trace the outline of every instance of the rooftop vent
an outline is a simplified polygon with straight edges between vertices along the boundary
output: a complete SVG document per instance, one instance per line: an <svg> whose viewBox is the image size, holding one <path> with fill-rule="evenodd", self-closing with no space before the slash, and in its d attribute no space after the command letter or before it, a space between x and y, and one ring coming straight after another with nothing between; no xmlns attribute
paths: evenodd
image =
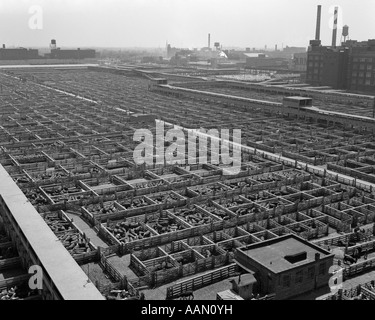
<svg viewBox="0 0 375 320"><path fill-rule="evenodd" d="M293 264L303 261L307 259L307 252L305 251L292 255L288 255L284 257L284 259Z"/></svg>

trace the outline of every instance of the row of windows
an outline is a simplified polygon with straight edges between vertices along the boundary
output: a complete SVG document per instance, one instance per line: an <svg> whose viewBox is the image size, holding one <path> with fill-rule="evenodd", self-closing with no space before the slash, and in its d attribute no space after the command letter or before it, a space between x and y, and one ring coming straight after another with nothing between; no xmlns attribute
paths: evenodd
<svg viewBox="0 0 375 320"><path fill-rule="evenodd" d="M372 73L370 72L360 72L356 73L358 72L353 72L352 75L352 77L368 78L371 78L372 77Z"/></svg>
<svg viewBox="0 0 375 320"><path fill-rule="evenodd" d="M362 79L352 79L352 84L355 85L368 85L366 86L374 85L374 81L370 82L372 81L369 79L366 80Z"/></svg>
<svg viewBox="0 0 375 320"><path fill-rule="evenodd" d="M320 80L320 79L319 75L308 74L307 76L307 80L316 80L316 81Z"/></svg>
<svg viewBox="0 0 375 320"><path fill-rule="evenodd" d="M371 63L373 62L373 58L353 58L353 62L360 62L365 63L363 62Z"/></svg>
<svg viewBox="0 0 375 320"><path fill-rule="evenodd" d="M320 67L318 66L323 67L323 63L314 62L316 63L312 62L309 62L308 66L311 67L313 67L317 68Z"/></svg>
<svg viewBox="0 0 375 320"><path fill-rule="evenodd" d="M368 65L362 64L353 64L353 69L366 70L364 69L368 70L372 70L373 69L373 65L371 64L366 64Z"/></svg>
<svg viewBox="0 0 375 320"><path fill-rule="evenodd" d="M305 271L301 270L296 272L295 281L296 284L302 283L304 279L304 272ZM283 278L282 282L283 287L290 287L291 285L291 275L284 275ZM311 280L314 279L315 273L315 266L313 266L308 268L307 273L307 280ZM318 274L320 275L324 275L326 270L326 264L324 263L319 264L319 269Z"/></svg>
<svg viewBox="0 0 375 320"><path fill-rule="evenodd" d="M311 55L309 58L312 60L320 60L324 57L320 56L315 56Z"/></svg>

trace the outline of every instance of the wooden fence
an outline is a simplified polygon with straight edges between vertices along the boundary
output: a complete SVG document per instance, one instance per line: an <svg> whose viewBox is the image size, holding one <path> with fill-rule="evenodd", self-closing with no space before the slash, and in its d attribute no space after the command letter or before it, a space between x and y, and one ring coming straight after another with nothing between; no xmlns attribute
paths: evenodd
<svg viewBox="0 0 375 320"><path fill-rule="evenodd" d="M351 265L345 268L343 272L343 276L344 280L354 276L355 275L365 271L368 270L375 268L375 256L374 258L359 262Z"/></svg>
<svg viewBox="0 0 375 320"><path fill-rule="evenodd" d="M203 275L198 276L179 282L174 285L167 288L166 299L174 299L179 297L183 293L189 291L194 291L201 288L220 281L238 274L237 265L235 263L228 266L223 267L207 273Z"/></svg>

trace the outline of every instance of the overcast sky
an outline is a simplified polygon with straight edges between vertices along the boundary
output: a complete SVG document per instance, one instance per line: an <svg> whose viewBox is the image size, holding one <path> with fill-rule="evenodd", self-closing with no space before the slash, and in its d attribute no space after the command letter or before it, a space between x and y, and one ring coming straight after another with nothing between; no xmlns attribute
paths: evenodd
<svg viewBox="0 0 375 320"><path fill-rule="evenodd" d="M164 47L167 40L172 46L193 48L207 46L207 34L211 32L211 46L215 41L219 42L224 46L253 47L276 46L307 46L309 40L315 38L316 6L322 4L321 40L328 46L331 42L331 31L332 14L329 10L336 4L341 8L342 24L350 25L350 39L365 40L375 37L375 0L335 0L200 0L0 0L0 43L17 46L32 47L48 46L51 39L56 39L59 47ZM42 24L35 8L29 13L30 8L36 5L43 9Z"/></svg>

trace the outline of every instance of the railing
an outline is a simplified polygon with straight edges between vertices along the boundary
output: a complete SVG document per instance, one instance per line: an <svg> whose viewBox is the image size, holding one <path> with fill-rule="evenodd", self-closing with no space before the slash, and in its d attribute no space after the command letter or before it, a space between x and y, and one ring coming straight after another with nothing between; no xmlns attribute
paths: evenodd
<svg viewBox="0 0 375 320"><path fill-rule="evenodd" d="M193 291L198 289L209 285L213 283L218 282L229 277L234 276L238 274L237 269L237 264L231 264L231 265L224 267L218 269L207 273L203 275L194 277L190 279L181 282L167 288L166 299L174 299L179 297L183 293L189 291Z"/></svg>

